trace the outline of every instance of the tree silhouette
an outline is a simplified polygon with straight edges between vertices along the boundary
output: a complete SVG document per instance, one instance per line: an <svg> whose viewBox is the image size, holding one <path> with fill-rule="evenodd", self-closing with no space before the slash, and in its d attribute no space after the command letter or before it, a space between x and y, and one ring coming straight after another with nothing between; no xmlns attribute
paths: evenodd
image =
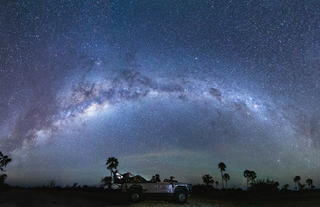
<svg viewBox="0 0 320 207"><path fill-rule="evenodd" d="M225 185L227 188L227 184L230 179L230 175L227 173L226 172L223 176L223 180L224 180L226 185Z"/></svg>
<svg viewBox="0 0 320 207"><path fill-rule="evenodd" d="M249 170L245 170L243 174L244 178L245 177L247 181L247 190L248 190L250 178L250 175L251 171Z"/></svg>
<svg viewBox="0 0 320 207"><path fill-rule="evenodd" d="M225 171L226 167L225 163L221 162L218 164L218 168L220 169L221 177L222 188L224 188L224 183L223 172Z"/></svg>
<svg viewBox="0 0 320 207"><path fill-rule="evenodd" d="M244 176L247 180L247 190L249 186L249 181L251 185L254 183L257 176L255 172L256 171L245 170L243 174Z"/></svg>
<svg viewBox="0 0 320 207"><path fill-rule="evenodd" d="M301 177L299 176L295 176L293 180L295 184L296 188L296 190L300 190L299 189L300 186L299 186L301 179Z"/></svg>
<svg viewBox="0 0 320 207"><path fill-rule="evenodd" d="M107 176L103 178L102 177L101 182L103 187L106 186L108 186L109 190L111 187L112 181L112 177L108 176Z"/></svg>
<svg viewBox="0 0 320 207"><path fill-rule="evenodd" d="M8 164L9 163L12 161L11 158L10 158L6 155L4 155L1 151L0 154L0 171L6 171L4 170L5 168Z"/></svg>
<svg viewBox="0 0 320 207"><path fill-rule="evenodd" d="M310 189L312 189L313 184L313 180L310 178L309 177L306 181L306 182Z"/></svg>
<svg viewBox="0 0 320 207"><path fill-rule="evenodd" d="M0 186L3 185L7 177L7 175L6 174L2 174L1 176L0 174Z"/></svg>
<svg viewBox="0 0 320 207"><path fill-rule="evenodd" d="M113 170L117 169L117 168L119 164L118 159L114 157L109 157L106 162L107 168L108 169L109 169L111 173L111 177L113 177L113 172L114 172Z"/></svg>
<svg viewBox="0 0 320 207"><path fill-rule="evenodd" d="M255 183L255 179L257 178L257 175L255 171L250 171L250 178L251 184L254 183Z"/></svg>
<svg viewBox="0 0 320 207"><path fill-rule="evenodd" d="M56 187L56 183L55 180L51 179L53 180L49 180L48 183L47 187L50 188L55 188Z"/></svg>
<svg viewBox="0 0 320 207"><path fill-rule="evenodd" d="M299 184L299 190L302 190L300 191L304 190L304 189L306 185L304 184L299 183L298 186Z"/></svg>
<svg viewBox="0 0 320 207"><path fill-rule="evenodd" d="M209 174L205 174L207 175L202 176L202 179L204 183L208 186L213 183L214 183L214 181L212 177L212 176L209 175Z"/></svg>
<svg viewBox="0 0 320 207"><path fill-rule="evenodd" d="M175 183L179 181L175 180L175 177L174 176L170 176L169 181L170 183L174 183L175 181Z"/></svg>
<svg viewBox="0 0 320 207"><path fill-rule="evenodd" d="M250 191L260 193L265 193L278 192L279 188L278 190L279 183L276 181L271 180L267 179L258 179L258 180L251 184Z"/></svg>
<svg viewBox="0 0 320 207"><path fill-rule="evenodd" d="M74 182L71 188L76 188L81 186L79 184L75 182L75 184Z"/></svg>
<svg viewBox="0 0 320 207"><path fill-rule="evenodd" d="M283 184L283 190L286 190L287 191L289 187L289 184L285 184L284 186Z"/></svg>
<svg viewBox="0 0 320 207"><path fill-rule="evenodd" d="M5 169L8 164L13 160L10 158L6 155L4 155L1 151L0 154L0 171L5 172ZM0 175L0 185L3 185L7 177L8 176L4 173L5 174Z"/></svg>

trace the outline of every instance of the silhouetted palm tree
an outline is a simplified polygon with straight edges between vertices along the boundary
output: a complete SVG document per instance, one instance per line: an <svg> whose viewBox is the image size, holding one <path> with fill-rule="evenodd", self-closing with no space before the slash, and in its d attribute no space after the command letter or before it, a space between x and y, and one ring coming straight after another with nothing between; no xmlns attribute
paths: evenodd
<svg viewBox="0 0 320 207"><path fill-rule="evenodd" d="M223 176L223 179L225 182L227 188L227 183L230 179L230 175L227 173L226 172Z"/></svg>
<svg viewBox="0 0 320 207"><path fill-rule="evenodd" d="M205 174L207 175L202 176L202 179L204 183L208 186L213 183L214 183L214 181L212 177L212 176L209 175L209 174Z"/></svg>
<svg viewBox="0 0 320 207"><path fill-rule="evenodd" d="M245 177L247 181L247 190L249 186L250 175L251 171L249 170L245 170L243 174L244 178Z"/></svg>
<svg viewBox="0 0 320 207"><path fill-rule="evenodd" d="M251 184L254 183L255 183L255 179L257 178L257 175L255 171L250 171L250 178Z"/></svg>
<svg viewBox="0 0 320 207"><path fill-rule="evenodd" d="M299 190L299 187L301 186L299 186L301 178L300 176L295 176L293 180L295 184L296 188L296 190Z"/></svg>
<svg viewBox="0 0 320 207"><path fill-rule="evenodd" d="M114 157L109 157L106 162L107 168L108 169L109 169L111 173L111 177L113 177L113 171L115 168L116 170L119 164L118 159Z"/></svg>
<svg viewBox="0 0 320 207"><path fill-rule="evenodd" d="M0 151L0 171L5 171L4 169L7 165L8 163L12 161L11 158L10 159L7 155L3 155L2 151L1 153Z"/></svg>
<svg viewBox="0 0 320 207"><path fill-rule="evenodd" d="M220 169L221 177L222 188L224 188L224 184L223 173L225 171L226 167L225 163L221 162L218 164L218 168Z"/></svg>
<svg viewBox="0 0 320 207"><path fill-rule="evenodd" d="M311 189L313 184L313 180L310 178L309 177L306 181L306 182L310 189Z"/></svg>

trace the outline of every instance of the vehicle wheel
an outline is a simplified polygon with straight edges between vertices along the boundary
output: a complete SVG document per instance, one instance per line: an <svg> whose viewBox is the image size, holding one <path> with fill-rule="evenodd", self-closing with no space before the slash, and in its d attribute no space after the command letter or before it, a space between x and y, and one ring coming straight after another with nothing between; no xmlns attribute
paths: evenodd
<svg viewBox="0 0 320 207"><path fill-rule="evenodd" d="M142 200L142 193L139 191L132 191L131 193L130 191L129 197L130 195L130 200L133 202L138 202Z"/></svg>
<svg viewBox="0 0 320 207"><path fill-rule="evenodd" d="M180 203L185 203L187 201L188 197L188 196L186 192L182 190L177 190L179 191L175 192L174 197L175 202Z"/></svg>

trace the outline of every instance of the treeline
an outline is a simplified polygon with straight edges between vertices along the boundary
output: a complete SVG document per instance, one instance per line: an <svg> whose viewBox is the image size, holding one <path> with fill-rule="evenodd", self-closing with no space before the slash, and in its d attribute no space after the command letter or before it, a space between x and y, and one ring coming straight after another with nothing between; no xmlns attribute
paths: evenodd
<svg viewBox="0 0 320 207"><path fill-rule="evenodd" d="M99 190L110 187L114 180L114 175L118 174L122 176L129 176L132 174L128 172L121 175L118 171L119 162L117 158L113 157L108 157L105 164L108 171L110 171L110 176L103 177L100 181L101 185L99 186L95 186L79 185L77 182L70 186L63 186L65 187L58 186L54 180L50 180L47 184L36 188L41 189L62 189L77 190L81 189L92 190ZM239 192L244 190L237 188L229 188L228 183L231 179L230 175L227 171L227 167L225 163L221 162L217 165L220 175L220 180L214 180L213 176L209 174L206 174L202 176L203 185L194 185L194 192L203 192L232 191ZM287 192L292 191L289 184L285 184L282 186L276 181L268 179L257 179L257 174L254 170L243 170L243 176L246 180L246 187L247 191L256 192ZM314 183L311 178L307 178L303 184L301 176L294 176L293 179L293 187L294 191L302 192L311 191L316 191ZM6 167L12 160L8 155L4 155L1 151L0 154L0 172L3 174L0 174L0 188L7 187L9 186L5 182L7 175L5 172ZM173 175L168 178L163 180L165 182L178 182ZM139 179L142 176L134 176ZM159 174L155 175L160 178Z"/></svg>
<svg viewBox="0 0 320 207"><path fill-rule="evenodd" d="M271 180L269 179L257 179L257 174L255 171L251 170L244 170L243 175L245 179L246 177L246 186L248 191L266 191L270 192L285 191L289 191L289 184L285 184L281 187L278 181ZM221 186L219 185L219 181L212 179L214 178L210 174L206 174L202 176L202 180L205 185L207 189L213 188L218 189L223 189L227 188L227 184L231 177L230 176L226 171L227 168L225 163L221 162L218 165L218 169L220 170L221 178ZM293 179L294 186L294 190L298 191L302 191L306 190L310 191L315 189L315 186L312 179L311 178L307 178L303 184L302 180L300 176L295 176Z"/></svg>

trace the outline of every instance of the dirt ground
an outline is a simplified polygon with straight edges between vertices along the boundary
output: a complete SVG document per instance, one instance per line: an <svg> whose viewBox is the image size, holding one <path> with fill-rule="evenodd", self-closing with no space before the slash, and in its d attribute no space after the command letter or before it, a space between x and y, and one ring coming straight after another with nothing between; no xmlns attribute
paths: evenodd
<svg viewBox="0 0 320 207"><path fill-rule="evenodd" d="M277 202L253 202L247 201L239 203L233 202L212 200L192 197L188 201L187 203L182 205L158 199L147 199L139 203L134 204L130 203L122 197L114 195L106 195L105 193L97 192L94 193L90 192L51 192L45 191L23 190L13 190L0 193L0 207L107 207L116 206L123 207L127 206L138 207L173 207L177 206L196 207L320 207L320 198L316 200L285 201Z"/></svg>
<svg viewBox="0 0 320 207"><path fill-rule="evenodd" d="M138 207L151 207L155 206L164 207L184 206L191 207L205 207L209 206L220 207L228 207L230 206L216 204L211 201L205 201L198 199L190 198L188 202L182 205L173 203L163 199L147 199L141 202L133 204L124 198L116 195L106 195L100 192L96 193L76 192L49 192L45 191L23 190L13 190L9 191L0 193L0 207L109 207L114 206L123 207L127 206Z"/></svg>

